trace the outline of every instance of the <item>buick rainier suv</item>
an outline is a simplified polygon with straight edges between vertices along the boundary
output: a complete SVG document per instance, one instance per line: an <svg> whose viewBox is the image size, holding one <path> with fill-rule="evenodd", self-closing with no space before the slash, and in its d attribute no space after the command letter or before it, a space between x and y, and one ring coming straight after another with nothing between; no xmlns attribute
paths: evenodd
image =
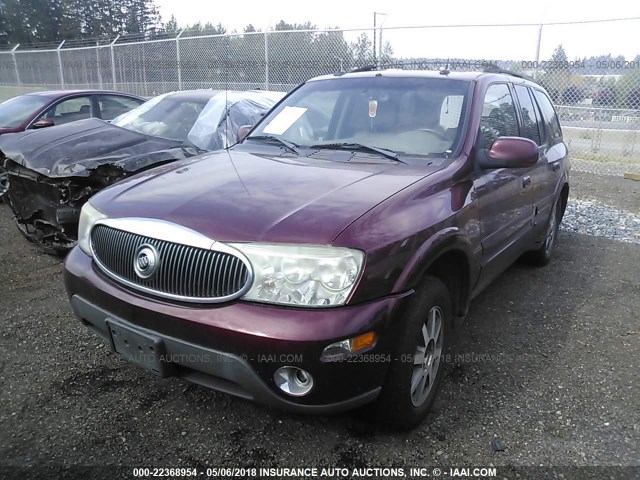
<svg viewBox="0 0 640 480"><path fill-rule="evenodd" d="M567 151L556 113L544 88L527 78L503 71L464 73L372 69L311 79L292 91L255 125L239 129L239 142L229 149L165 165L125 179L95 195L81 210L78 244L65 259L65 282L72 308L82 323L109 343L114 352L160 376L176 376L228 394L296 412L333 413L370 404L381 420L398 429L409 429L419 424L433 404L444 367L443 353L453 338L452 319L466 316L473 298L520 256L540 266L550 262L569 192Z"/></svg>

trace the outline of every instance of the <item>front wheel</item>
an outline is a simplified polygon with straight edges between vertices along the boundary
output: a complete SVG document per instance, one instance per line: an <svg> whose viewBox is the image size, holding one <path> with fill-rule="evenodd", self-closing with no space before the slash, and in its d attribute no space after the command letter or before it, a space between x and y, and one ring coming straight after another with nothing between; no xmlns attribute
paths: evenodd
<svg viewBox="0 0 640 480"><path fill-rule="evenodd" d="M414 301L404 319L398 326L401 330L398 336L397 353L391 364L376 406L379 418L391 428L399 430L409 430L420 424L426 416L434 402L444 367L443 356L449 343L451 320L451 302L450 295L445 285L437 278L427 277L416 291Z"/></svg>

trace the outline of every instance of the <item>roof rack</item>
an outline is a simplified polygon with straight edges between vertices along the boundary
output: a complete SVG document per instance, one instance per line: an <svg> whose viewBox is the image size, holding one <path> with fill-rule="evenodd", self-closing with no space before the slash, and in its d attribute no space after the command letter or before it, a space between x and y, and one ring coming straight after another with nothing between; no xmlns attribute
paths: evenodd
<svg viewBox="0 0 640 480"><path fill-rule="evenodd" d="M494 73L510 75L516 77L535 82L537 81L532 77L518 72L514 72L510 70L498 67L490 66L483 69L483 73Z"/></svg>
<svg viewBox="0 0 640 480"><path fill-rule="evenodd" d="M371 71L378 70L378 66L376 65L366 65L368 66L358 67L353 69L349 71L349 73L366 72Z"/></svg>

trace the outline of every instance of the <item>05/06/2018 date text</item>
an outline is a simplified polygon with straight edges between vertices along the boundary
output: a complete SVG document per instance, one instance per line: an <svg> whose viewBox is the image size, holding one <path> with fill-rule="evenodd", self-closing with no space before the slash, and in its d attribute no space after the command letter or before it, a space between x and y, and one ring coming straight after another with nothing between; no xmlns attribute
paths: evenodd
<svg viewBox="0 0 640 480"><path fill-rule="evenodd" d="M610 70L633 69L640 70L640 61L636 60L632 60L628 61L624 60L600 60L596 61L592 64L588 63L583 60L534 60L532 61L521 61L521 68L528 69L594 69L606 69Z"/></svg>

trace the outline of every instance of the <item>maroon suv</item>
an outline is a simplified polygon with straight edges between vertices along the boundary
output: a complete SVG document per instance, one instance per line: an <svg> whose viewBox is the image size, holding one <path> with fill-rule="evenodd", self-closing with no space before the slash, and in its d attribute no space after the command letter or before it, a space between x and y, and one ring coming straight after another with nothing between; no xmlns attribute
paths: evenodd
<svg viewBox="0 0 640 480"><path fill-rule="evenodd" d="M523 253L538 265L549 262L568 195L568 158L557 117L545 90L531 80L505 72L465 73L375 70L313 78L288 94L236 147L151 170L119 183L94 196L82 210L78 246L67 256L65 281L73 309L85 325L109 342L114 351L162 376L176 376L241 397L299 412L337 412L375 401L381 417L396 428L412 428L422 420L432 404L443 369L441 355L452 337L451 318L466 316L471 299Z"/></svg>

